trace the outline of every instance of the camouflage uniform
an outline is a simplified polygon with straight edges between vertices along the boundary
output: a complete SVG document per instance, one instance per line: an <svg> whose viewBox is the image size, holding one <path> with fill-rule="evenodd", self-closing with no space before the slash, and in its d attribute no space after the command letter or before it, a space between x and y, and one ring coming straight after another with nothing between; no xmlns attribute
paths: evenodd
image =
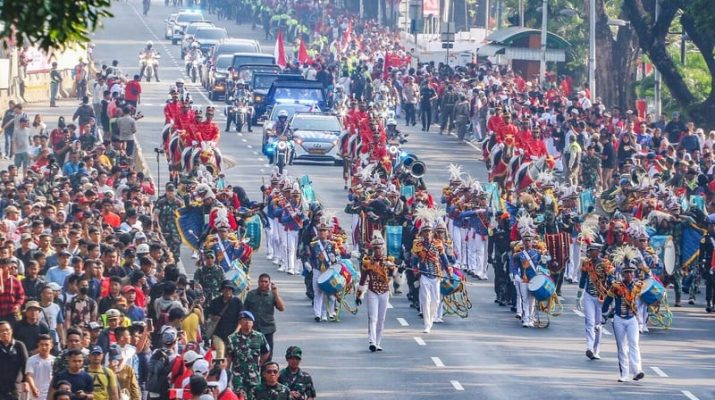
<svg viewBox="0 0 715 400"><path fill-rule="evenodd" d="M596 156L592 156L585 154L581 161L581 168L582 172L581 181L582 186L586 189L596 189L596 185L598 180L599 167L602 161Z"/></svg>
<svg viewBox="0 0 715 400"><path fill-rule="evenodd" d="M280 383L273 387L268 387L266 384L262 383L255 388L254 393L254 400L290 400L290 392L287 386Z"/></svg>
<svg viewBox="0 0 715 400"><path fill-rule="evenodd" d="M162 232L169 248L173 255L175 260L180 260L180 255L181 237L178 228L175 215L177 210L183 206L183 202L177 197L171 203L165 196L157 201L155 208L159 214L159 221Z"/></svg>
<svg viewBox="0 0 715 400"><path fill-rule="evenodd" d="M245 335L239 331L235 332L228 337L226 353L231 359L232 387L235 392L245 391L247 400L253 400L253 390L261 383L260 366L260 361L261 355L269 352L269 347L264 335L256 330L252 330L250 334Z"/></svg>
<svg viewBox="0 0 715 400"><path fill-rule="evenodd" d="M194 277L195 281L199 283L202 287L207 303L220 295L220 286L224 279L224 273L221 268L214 264L213 266L207 266L205 265L195 271Z"/></svg>
<svg viewBox="0 0 715 400"><path fill-rule="evenodd" d="M289 368L285 368L280 371L279 378L280 383L287 386L290 391L296 391L300 393L300 397L296 400L304 400L308 398L316 398L316 392L313 384L312 377L301 369L299 369L294 375Z"/></svg>

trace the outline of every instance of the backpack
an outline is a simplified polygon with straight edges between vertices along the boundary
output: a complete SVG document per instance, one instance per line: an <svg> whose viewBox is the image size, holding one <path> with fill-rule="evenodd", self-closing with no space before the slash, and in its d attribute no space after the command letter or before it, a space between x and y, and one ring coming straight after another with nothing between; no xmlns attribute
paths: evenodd
<svg viewBox="0 0 715 400"><path fill-rule="evenodd" d="M163 394L168 392L169 388L169 381L168 376L171 371L171 364L168 355L164 349L157 349L148 362L147 371L146 390L151 393Z"/></svg>
<svg viewBox="0 0 715 400"><path fill-rule="evenodd" d="M171 304L164 310L160 309L159 315L157 315L156 324L156 332L160 332L163 326L168 324L169 320L169 312L171 309L173 305L173 303L169 303Z"/></svg>

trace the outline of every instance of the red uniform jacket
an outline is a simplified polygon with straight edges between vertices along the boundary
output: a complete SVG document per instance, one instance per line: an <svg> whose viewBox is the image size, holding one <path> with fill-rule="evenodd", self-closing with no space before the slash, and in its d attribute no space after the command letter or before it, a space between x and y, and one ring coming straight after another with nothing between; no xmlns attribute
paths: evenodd
<svg viewBox="0 0 715 400"><path fill-rule="evenodd" d="M170 102L165 105L164 109L165 123L169 123L172 120L176 120L178 115L180 115L181 111L181 106L178 102Z"/></svg>
<svg viewBox="0 0 715 400"><path fill-rule="evenodd" d="M214 145L217 145L220 137L220 132L218 126L212 121L205 121L200 124L199 128L201 137L200 138L201 141L208 141L214 143Z"/></svg>

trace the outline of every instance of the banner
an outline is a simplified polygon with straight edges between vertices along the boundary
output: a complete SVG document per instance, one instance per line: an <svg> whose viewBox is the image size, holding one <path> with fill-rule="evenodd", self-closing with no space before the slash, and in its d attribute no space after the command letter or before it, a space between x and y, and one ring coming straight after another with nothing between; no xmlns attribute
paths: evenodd
<svg viewBox="0 0 715 400"><path fill-rule="evenodd" d="M424 0L423 3L423 14L426 18L427 17L431 15L435 17L438 17L440 13L440 1L438 0Z"/></svg>
<svg viewBox="0 0 715 400"><path fill-rule="evenodd" d="M10 83L10 59L5 58L0 60L0 88L5 90L9 89Z"/></svg>
<svg viewBox="0 0 715 400"><path fill-rule="evenodd" d="M28 62L26 68L26 74L42 73L49 72L51 68L51 64L48 55L43 51L37 48L31 46L27 48L24 52L23 56ZM76 64L77 60L76 58L75 63Z"/></svg>

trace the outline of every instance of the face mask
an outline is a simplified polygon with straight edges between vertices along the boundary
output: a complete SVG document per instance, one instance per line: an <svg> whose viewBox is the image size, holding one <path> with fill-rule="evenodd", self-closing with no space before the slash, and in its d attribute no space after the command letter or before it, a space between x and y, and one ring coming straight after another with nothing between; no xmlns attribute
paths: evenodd
<svg viewBox="0 0 715 400"><path fill-rule="evenodd" d="M81 295L87 295L89 290L89 288L87 287L81 287L79 291Z"/></svg>

